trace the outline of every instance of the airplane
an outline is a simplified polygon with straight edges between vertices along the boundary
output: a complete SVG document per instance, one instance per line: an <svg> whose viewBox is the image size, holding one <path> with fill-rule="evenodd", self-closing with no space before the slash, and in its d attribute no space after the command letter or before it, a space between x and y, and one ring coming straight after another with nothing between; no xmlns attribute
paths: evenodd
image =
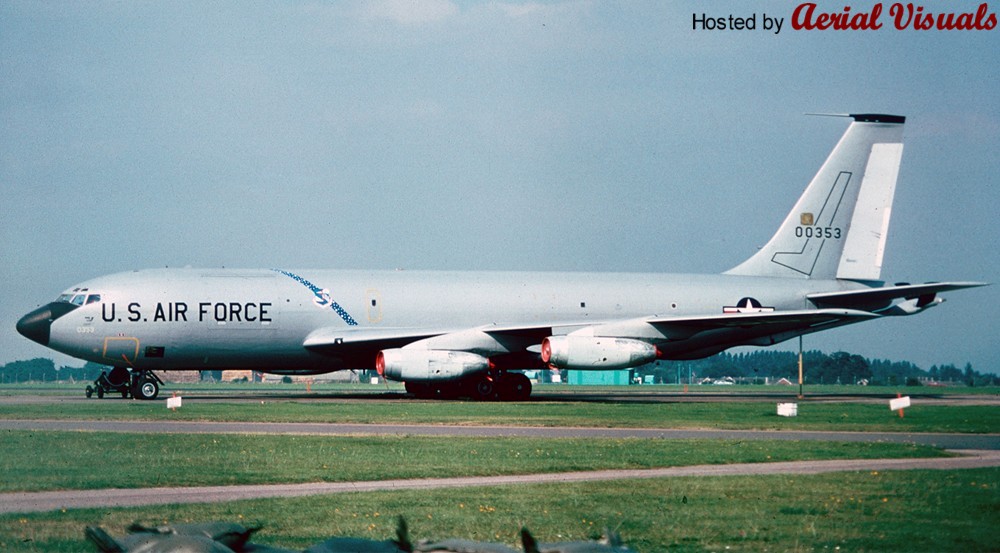
<svg viewBox="0 0 1000 553"><path fill-rule="evenodd" d="M736 346L769 346L800 336L874 319L917 314L943 303L940 293L986 285L980 282L886 283L879 280L902 150L903 115L851 114L848 128L771 239L743 262L722 274L396 271L255 269L149 269L102 276L70 287L52 302L33 310L16 323L17 332L38 343L77 358L113 366L109 379L124 383L124 395L153 400L160 381L153 371L247 369L283 375L305 375L357 369L375 369L383 378L404 382L407 391L419 397L469 397L481 400L526 400L532 384L520 370L546 367L573 370L615 370L637 367L659 359L676 360L703 358Z"/></svg>

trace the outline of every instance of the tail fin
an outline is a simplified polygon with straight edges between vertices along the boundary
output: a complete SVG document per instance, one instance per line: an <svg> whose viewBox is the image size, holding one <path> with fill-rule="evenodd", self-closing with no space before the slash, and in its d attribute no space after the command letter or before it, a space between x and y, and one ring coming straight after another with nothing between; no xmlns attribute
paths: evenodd
<svg viewBox="0 0 1000 553"><path fill-rule="evenodd" d="M725 273L733 275L797 277L819 279L879 280L893 197L903 148L902 134L905 117L879 114L851 114L852 123L771 240L753 256Z"/></svg>

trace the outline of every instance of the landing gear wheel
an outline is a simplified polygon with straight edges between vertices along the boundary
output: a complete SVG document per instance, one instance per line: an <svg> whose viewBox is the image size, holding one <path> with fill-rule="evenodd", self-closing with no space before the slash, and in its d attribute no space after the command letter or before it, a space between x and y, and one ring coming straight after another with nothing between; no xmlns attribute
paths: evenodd
<svg viewBox="0 0 1000 553"><path fill-rule="evenodd" d="M92 386L88 385L86 388L85 393L87 398L91 398L94 392L94 388Z"/></svg>
<svg viewBox="0 0 1000 553"><path fill-rule="evenodd" d="M530 396L532 389L531 381L524 374L518 373L507 373L501 382L501 398L507 401L526 401Z"/></svg>
<svg viewBox="0 0 1000 553"><path fill-rule="evenodd" d="M97 387L96 390L97 396L99 399L103 399L105 392L103 388L101 387Z"/></svg>
<svg viewBox="0 0 1000 553"><path fill-rule="evenodd" d="M133 391L133 398L145 400L154 400L158 395L159 387L156 381L148 377L139 381L138 385Z"/></svg>
<svg viewBox="0 0 1000 553"><path fill-rule="evenodd" d="M475 381L474 395L476 400L491 401L498 399L499 397L496 384L492 379L484 376Z"/></svg>
<svg viewBox="0 0 1000 553"><path fill-rule="evenodd" d="M126 367L114 367L109 374L106 375L108 386L115 389L120 389L128 386L131 378L131 373Z"/></svg>

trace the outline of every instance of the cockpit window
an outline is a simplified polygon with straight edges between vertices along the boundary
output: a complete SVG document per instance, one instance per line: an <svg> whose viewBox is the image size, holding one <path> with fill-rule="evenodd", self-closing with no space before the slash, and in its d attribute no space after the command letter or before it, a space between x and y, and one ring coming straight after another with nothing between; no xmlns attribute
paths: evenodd
<svg viewBox="0 0 1000 553"><path fill-rule="evenodd" d="M94 303L99 303L101 300L101 294L89 293L87 288L77 288L71 291L62 294L55 300L58 302L70 303L79 306L88 305Z"/></svg>

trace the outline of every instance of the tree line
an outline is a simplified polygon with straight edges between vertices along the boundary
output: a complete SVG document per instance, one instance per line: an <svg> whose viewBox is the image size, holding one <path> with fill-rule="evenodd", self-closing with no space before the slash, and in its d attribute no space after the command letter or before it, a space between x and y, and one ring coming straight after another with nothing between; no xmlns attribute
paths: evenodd
<svg viewBox="0 0 1000 553"><path fill-rule="evenodd" d="M53 360L48 358L36 358L29 360L12 361L0 368L0 383L41 382L67 382L94 381L103 371L111 368L91 362L87 362L83 367L71 367L65 366L57 368Z"/></svg>
<svg viewBox="0 0 1000 553"><path fill-rule="evenodd" d="M872 360L845 352L827 354L817 350L804 352L803 359L804 382L808 384L855 384L863 382L873 385L916 385L935 382L957 385L977 386L1000 385L1000 375L977 372L969 362L961 370L952 364L931 367L925 370L908 361ZM793 382L798 381L798 356L796 352L761 350L759 351L735 353L725 352L703 359L687 361L659 361L636 369L637 376L652 376L655 383L691 383L707 379L732 378L743 383L757 383L774 382L784 377ZM0 369L0 383L41 382L75 382L92 381L110 367L90 362L81 367L56 367L53 360L46 358L9 362Z"/></svg>
<svg viewBox="0 0 1000 553"><path fill-rule="evenodd" d="M1000 385L1000 376L990 373L979 373L968 362L962 370L951 364L931 367L925 370L908 361L893 361L886 359L867 359L861 356L841 351L829 354L816 350L803 352L803 380L808 384L919 385L929 383L976 386ZM792 382L798 383L798 356L797 352L762 350L758 351L734 353L724 352L707 358L688 361L661 361L642 367L637 371L640 376L652 375L655 383L690 383L708 379L732 378L741 383L759 383L772 382L785 378Z"/></svg>

